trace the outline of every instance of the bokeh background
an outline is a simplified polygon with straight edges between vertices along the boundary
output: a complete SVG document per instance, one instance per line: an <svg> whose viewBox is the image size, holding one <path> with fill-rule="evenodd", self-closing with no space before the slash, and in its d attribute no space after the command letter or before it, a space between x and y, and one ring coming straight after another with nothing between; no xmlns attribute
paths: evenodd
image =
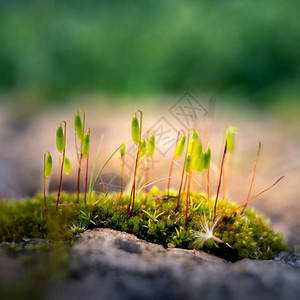
<svg viewBox="0 0 300 300"><path fill-rule="evenodd" d="M299 117L300 111L300 2L296 0L279 1L269 0L220 0L111 1L78 1L0 0L0 197L26 197L40 191L43 152L50 150L56 163L58 156L55 147L55 131L62 118L68 121L68 143L67 154L70 158L73 166L71 175L64 180L64 190L75 191L76 157L74 142L73 118L79 108L85 109L87 116L87 126L91 127L92 137L92 156L96 151L101 135L103 139L98 169L121 142L130 138L130 124L133 112L137 109L144 109L144 130L150 129L163 116L176 131L182 128L182 124L170 113L170 109L188 91L204 108L208 109L212 98L215 102L210 139L213 150L214 169L217 174L225 130L230 124L239 127L236 150L231 160L230 175L228 182L228 197L241 204L246 198L259 140L263 146L253 193L266 188L282 175L287 176L275 188L250 204L270 218L275 229L282 231L292 246L300 243L299 199L300 165ZM168 176L168 168L172 150L156 156L157 163L150 174L154 181ZM112 177L120 172L120 159L116 156L110 163L102 179L108 186ZM207 122L207 116L199 116L191 125L203 132ZM177 188L180 168L174 169L173 188ZM50 190L55 190L57 186L56 168L50 183ZM126 182L130 183L132 169L129 165L126 172ZM213 188L216 183L216 176L212 176ZM166 182L159 182L163 188Z"/></svg>

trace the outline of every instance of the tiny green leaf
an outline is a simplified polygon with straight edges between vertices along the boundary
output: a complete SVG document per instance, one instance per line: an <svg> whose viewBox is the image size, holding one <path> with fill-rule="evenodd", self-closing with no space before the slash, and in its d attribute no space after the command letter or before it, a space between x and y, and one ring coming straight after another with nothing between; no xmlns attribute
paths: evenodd
<svg viewBox="0 0 300 300"><path fill-rule="evenodd" d="M233 126L229 126L226 131L225 135L225 139L227 143L227 150L228 152L232 152L234 149L235 142L234 140L234 136L238 131L238 129L237 128Z"/></svg>
<svg viewBox="0 0 300 300"><path fill-rule="evenodd" d="M181 156L184 150L186 137L185 136L184 134L180 139L176 146L175 151L175 155L176 159L179 159Z"/></svg>
<svg viewBox="0 0 300 300"><path fill-rule="evenodd" d="M132 120L131 132L132 134L132 139L135 144L136 144L137 146L140 141L140 134L139 123L136 115L135 115Z"/></svg>
<svg viewBox="0 0 300 300"><path fill-rule="evenodd" d="M81 118L79 114L79 112L77 112L77 114L75 116L75 128L76 134L78 138L79 141L82 142L83 134L83 126Z"/></svg>
<svg viewBox="0 0 300 300"><path fill-rule="evenodd" d="M64 171L66 175L69 175L71 171L71 165L70 160L66 157L65 156L64 163Z"/></svg>
<svg viewBox="0 0 300 300"><path fill-rule="evenodd" d="M140 145L140 157L142 160L145 156L147 151L147 145L145 139L142 139Z"/></svg>
<svg viewBox="0 0 300 300"><path fill-rule="evenodd" d="M153 133L152 133L149 140L148 145L148 156L151 158L153 156L155 149L155 137Z"/></svg>
<svg viewBox="0 0 300 300"><path fill-rule="evenodd" d="M120 147L120 153L121 157L124 157L125 153L125 143L123 143Z"/></svg>
<svg viewBox="0 0 300 300"><path fill-rule="evenodd" d="M57 149L59 152L63 152L65 148L65 141L63 129L61 124L60 124L56 132L56 143Z"/></svg>
<svg viewBox="0 0 300 300"><path fill-rule="evenodd" d="M82 144L82 154L85 158L86 157L89 155L90 143L90 131L88 130L86 134L84 136Z"/></svg>
<svg viewBox="0 0 300 300"><path fill-rule="evenodd" d="M211 154L211 150L209 146L210 145L208 145L204 155L204 158L203 169L208 170L210 166Z"/></svg>
<svg viewBox="0 0 300 300"><path fill-rule="evenodd" d="M50 153L48 153L47 156L45 163L44 175L45 177L49 177L51 175L52 169L52 157Z"/></svg>
<svg viewBox="0 0 300 300"><path fill-rule="evenodd" d="M185 172L189 173L190 169L191 161L191 155L189 154L187 154L185 166Z"/></svg>

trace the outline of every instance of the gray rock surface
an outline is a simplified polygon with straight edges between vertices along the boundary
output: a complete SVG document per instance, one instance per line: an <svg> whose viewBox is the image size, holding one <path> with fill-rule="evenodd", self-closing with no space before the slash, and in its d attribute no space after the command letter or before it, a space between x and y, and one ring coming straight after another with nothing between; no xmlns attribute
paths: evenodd
<svg viewBox="0 0 300 300"><path fill-rule="evenodd" d="M228 262L200 251L187 250L171 248L166 249L161 246L145 242L132 235L108 229L95 229L84 232L71 251L71 278L64 281L53 282L47 293L47 299L70 299L74 300L79 299L173 299L241 299L245 300L262 299L281 299L288 300L299 299L300 291L300 269L293 267L285 262L276 260L264 261L245 259L235 263Z"/></svg>

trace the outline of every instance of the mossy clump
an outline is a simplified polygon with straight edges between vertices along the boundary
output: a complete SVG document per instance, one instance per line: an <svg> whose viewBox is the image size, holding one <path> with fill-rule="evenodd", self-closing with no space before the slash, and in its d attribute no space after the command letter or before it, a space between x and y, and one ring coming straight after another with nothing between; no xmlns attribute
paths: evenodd
<svg viewBox="0 0 300 300"><path fill-rule="evenodd" d="M1 201L0 206L0 242L18 242L25 238L40 238L58 242L72 239L74 235L79 234L85 230L97 227L110 228L134 234L138 237L147 241L161 244L166 247L177 247L190 249L199 248L223 258L233 261L244 258L267 259L273 258L275 253L286 250L287 246L283 239L281 234L274 233L269 224L261 215L252 209L245 210L244 214L231 214L228 218L224 217L237 206L224 200L218 202L218 213L215 222L210 222L213 212L212 201L207 202L200 193L192 192L187 225L185 217L185 208L183 204L175 211L176 203L175 194L170 193L169 199L162 201L161 192L154 188L148 197L141 193L137 195L136 202L132 214L128 214L129 195L125 195L120 199L119 194L110 194L104 197L93 195L91 201L86 204L77 204L77 195L62 194L63 205L59 206L58 212L55 211L56 195L49 195L47 200L49 204L47 214L43 214L43 195L38 195L31 199L20 201Z"/></svg>

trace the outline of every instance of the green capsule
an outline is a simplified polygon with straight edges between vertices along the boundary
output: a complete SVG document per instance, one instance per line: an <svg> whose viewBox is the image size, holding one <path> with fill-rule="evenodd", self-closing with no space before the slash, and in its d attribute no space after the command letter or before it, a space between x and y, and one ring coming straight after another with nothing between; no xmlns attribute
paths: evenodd
<svg viewBox="0 0 300 300"><path fill-rule="evenodd" d="M75 116L75 128L76 134L78 138L79 141L82 142L83 136L83 126L81 118L79 114L79 112L77 112L77 114Z"/></svg>
<svg viewBox="0 0 300 300"><path fill-rule="evenodd" d="M47 156L45 163L44 174L45 177L49 177L51 175L52 169L52 157L50 153L48 153Z"/></svg>
<svg viewBox="0 0 300 300"><path fill-rule="evenodd" d="M125 153L125 143L123 143L120 148L120 153L121 157L124 157Z"/></svg>
<svg viewBox="0 0 300 300"><path fill-rule="evenodd" d="M140 145L140 157L142 160L145 156L147 151L147 145L145 139L142 139Z"/></svg>
<svg viewBox="0 0 300 300"><path fill-rule="evenodd" d="M201 153L199 159L198 158L198 163L196 168L196 172L199 173L201 173L203 169L204 165L204 155L205 157L204 153Z"/></svg>
<svg viewBox="0 0 300 300"><path fill-rule="evenodd" d="M132 139L135 144L138 145L140 141L140 134L139 123L136 115L135 115L132 120L132 124L131 129Z"/></svg>
<svg viewBox="0 0 300 300"><path fill-rule="evenodd" d="M208 145L204 155L204 160L203 169L208 170L210 166L211 156L211 150L209 146L210 145Z"/></svg>
<svg viewBox="0 0 300 300"><path fill-rule="evenodd" d="M151 158L153 156L155 149L155 138L154 134L151 134L148 144L148 156Z"/></svg>
<svg viewBox="0 0 300 300"><path fill-rule="evenodd" d="M226 131L225 135L225 139L227 143L227 150L228 152L232 152L234 149L235 142L234 140L234 136L238 131L237 127L229 126Z"/></svg>
<svg viewBox="0 0 300 300"><path fill-rule="evenodd" d="M191 155L187 154L185 166L185 172L189 173L190 172L191 160Z"/></svg>
<svg viewBox="0 0 300 300"><path fill-rule="evenodd" d="M184 150L186 138L184 134L179 141L176 146L175 153L176 160L177 158L178 160L181 156Z"/></svg>
<svg viewBox="0 0 300 300"><path fill-rule="evenodd" d="M193 155L197 146L198 140L198 135L196 131L194 130L191 138L189 142L188 149L188 154Z"/></svg>
<svg viewBox="0 0 300 300"><path fill-rule="evenodd" d="M60 124L56 132L56 143L57 149L59 152L63 152L65 148L65 139L63 129L61 124Z"/></svg>
<svg viewBox="0 0 300 300"><path fill-rule="evenodd" d="M84 136L82 144L82 153L83 157L87 157L89 155L90 143L90 131L88 130L86 134Z"/></svg>
<svg viewBox="0 0 300 300"><path fill-rule="evenodd" d="M191 158L190 171L192 172L196 171L197 167L198 161L199 158L196 156L192 156Z"/></svg>
<svg viewBox="0 0 300 300"><path fill-rule="evenodd" d="M194 154L198 156L200 156L200 155L202 152L202 144L199 138L197 142L197 147L195 149Z"/></svg>
<svg viewBox="0 0 300 300"><path fill-rule="evenodd" d="M66 175L69 175L71 171L71 165L70 160L66 157L65 156L64 163L64 171Z"/></svg>
<svg viewBox="0 0 300 300"><path fill-rule="evenodd" d="M202 144L200 140L199 140L196 148L195 149L193 157L192 155L191 166L191 171L193 172L198 170L198 165L199 165L202 152Z"/></svg>
<svg viewBox="0 0 300 300"><path fill-rule="evenodd" d="M191 139L197 140L198 139L198 135L196 131L194 129L193 132Z"/></svg>

